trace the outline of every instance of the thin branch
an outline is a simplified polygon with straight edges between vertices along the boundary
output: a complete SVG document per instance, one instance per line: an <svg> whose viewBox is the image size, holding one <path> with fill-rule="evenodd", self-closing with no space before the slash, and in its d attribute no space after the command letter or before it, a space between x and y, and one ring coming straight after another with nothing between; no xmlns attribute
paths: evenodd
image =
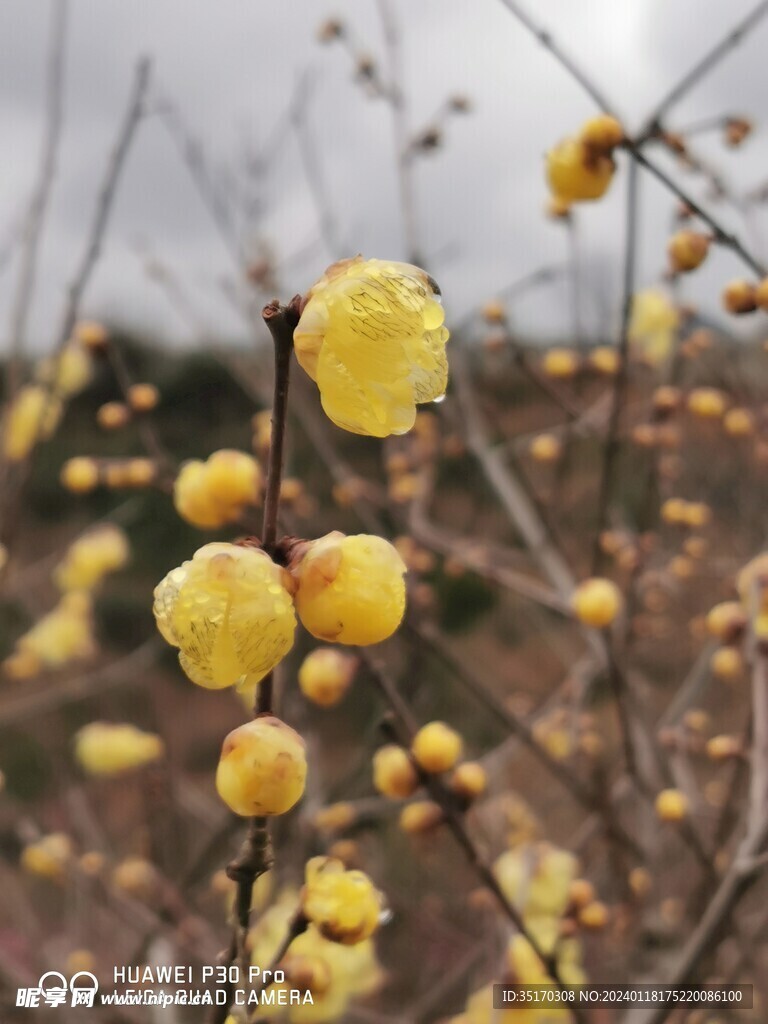
<svg viewBox="0 0 768 1024"><path fill-rule="evenodd" d="M745 18L710 50L665 96L656 106L648 120L647 128L641 135L652 133L666 113L708 73L729 51L737 46L745 36L768 12L768 0L762 0Z"/></svg>
<svg viewBox="0 0 768 1024"><path fill-rule="evenodd" d="M596 529L592 563L593 573L597 571L602 557L600 538L607 522L620 448L619 431L622 411L625 403L628 381L629 353L629 328L635 284L635 274L637 251L637 240L639 184L636 163L630 162L626 199L622 311L618 350L619 363L613 381L612 402L603 453L598 496Z"/></svg>
<svg viewBox="0 0 768 1024"><path fill-rule="evenodd" d="M501 2L512 14L557 60L582 87L603 112L616 115L612 105L604 93L600 90L586 73L560 46L556 39L544 28L538 24L534 20L516 0L501 0Z"/></svg>

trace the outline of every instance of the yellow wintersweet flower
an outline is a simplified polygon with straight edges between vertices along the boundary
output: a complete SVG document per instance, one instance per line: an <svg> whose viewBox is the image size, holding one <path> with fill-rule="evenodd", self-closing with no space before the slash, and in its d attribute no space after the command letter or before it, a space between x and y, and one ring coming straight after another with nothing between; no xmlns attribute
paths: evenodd
<svg viewBox="0 0 768 1024"><path fill-rule="evenodd" d="M91 590L98 585L107 574L121 568L127 563L130 551L126 535L117 525L107 523L89 530L71 544L62 561L54 571L54 580L61 591Z"/></svg>
<svg viewBox="0 0 768 1024"><path fill-rule="evenodd" d="M336 425L351 432L379 437L406 433L414 425L417 404L438 400L446 391L448 370L445 349L449 334L443 325L444 313L435 282L422 270L413 265L359 257L335 262L312 288L294 335L295 351L300 364L318 386L324 411Z"/></svg>
<svg viewBox="0 0 768 1024"><path fill-rule="evenodd" d="M80 729L75 736L75 758L87 773L99 776L117 775L151 763L161 758L164 752L164 744L159 736L144 731L133 725L126 723L92 722Z"/></svg>
<svg viewBox="0 0 768 1024"><path fill-rule="evenodd" d="M368 938L353 945L344 945L324 938L313 923L293 941L283 964L286 975L286 983L273 986L267 991L293 988L311 990L313 1001L280 1007L276 1000L270 1010L285 1014L292 1024L320 1024L341 1019L352 998L369 994L379 987L383 979L383 973L377 961L373 941ZM249 934L252 965L262 966L271 963L285 935L298 903L298 895L285 890L261 916ZM313 979L308 983L295 969L298 961L299 968L311 963Z"/></svg>
<svg viewBox="0 0 768 1024"><path fill-rule="evenodd" d="M246 506L258 503L262 480L260 465L252 455L235 450L223 449L213 453L205 462L198 460L189 461L181 468L174 485L174 504L179 515L194 526L203 529L213 529L237 521Z"/></svg>
<svg viewBox="0 0 768 1024"><path fill-rule="evenodd" d="M650 288L639 292L633 297L629 327L629 339L640 357L653 366L659 365L671 354L672 348L680 322L679 312L672 304L666 294L662 290Z"/></svg>
<svg viewBox="0 0 768 1024"><path fill-rule="evenodd" d="M2 448L5 458L12 462L24 460L36 444L51 437L59 425L63 411L61 399L50 393L48 389L40 385L31 384L23 387L18 391L5 415L2 434Z"/></svg>
<svg viewBox="0 0 768 1024"><path fill-rule="evenodd" d="M171 645L180 648L179 661L187 676L198 685L212 689L255 683L274 668L292 647L296 622L291 595L292 583L290 575L259 549L215 541L200 548L191 559L168 573L155 589L154 613L159 631Z"/></svg>
<svg viewBox="0 0 768 1024"><path fill-rule="evenodd" d="M74 851L73 843L69 836L64 833L58 832L44 835L35 841L25 846L21 854L20 862L22 869L29 873L55 881L60 882L64 880L68 867L71 862Z"/></svg>
<svg viewBox="0 0 768 1024"><path fill-rule="evenodd" d="M383 538L370 535L345 536L337 530L319 539L298 547L291 568L297 584L295 600L297 612L304 627L318 639L354 645L370 645L387 639L399 626L405 610L405 564L395 548Z"/></svg>
<svg viewBox="0 0 768 1024"><path fill-rule="evenodd" d="M70 398L84 389L91 380L92 372L92 361L89 353L78 341L70 341L60 352L41 361L38 365L35 375L38 382L49 386L56 395L62 398Z"/></svg>
<svg viewBox="0 0 768 1024"><path fill-rule="evenodd" d="M365 873L359 870L347 870L341 860L329 857L318 856L311 859L306 863L305 885L302 891L302 906L305 916L314 923L325 938L347 945L354 945L370 937L377 929L383 907L382 896Z"/></svg>
<svg viewBox="0 0 768 1024"><path fill-rule="evenodd" d="M17 659L21 658L36 662L39 667L58 668L70 662L94 656L96 646L93 634L92 605L90 594L83 592L75 591L64 595L54 609L42 618L25 634L17 641L15 651L5 663L11 662L12 669Z"/></svg>

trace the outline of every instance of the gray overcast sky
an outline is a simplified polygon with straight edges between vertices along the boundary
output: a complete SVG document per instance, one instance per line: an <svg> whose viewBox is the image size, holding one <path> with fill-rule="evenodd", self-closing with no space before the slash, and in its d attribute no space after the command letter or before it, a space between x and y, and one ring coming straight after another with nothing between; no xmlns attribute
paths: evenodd
<svg viewBox="0 0 768 1024"><path fill-rule="evenodd" d="M316 25L331 14L344 20L357 43L377 58L383 51L376 0L135 0L72 0L68 35L64 134L52 203L42 246L35 306L29 333L36 347L49 343L93 208L95 194L127 95L135 59L144 52L153 56L156 88L175 102L217 168L237 167L275 133L298 78L309 68L313 75L307 122L322 166L330 204L349 251L395 258L403 255L389 110L353 84L350 59L341 47L317 45ZM415 173L422 247L455 317L529 270L565 258L563 229L544 220L543 154L553 142L572 131L595 109L576 84L521 28L497 0L392 0L403 34L404 75L413 126L423 124L450 93L465 93L474 104L472 116L450 120L444 149L421 161ZM209 326L230 337L244 332L221 296L221 282L233 266L164 129L155 117L142 124L122 182L103 257L87 295L84 313L123 320L170 337L184 337L184 325L145 277L135 247L145 242L184 279ZM682 73L756 2L743 0L528 0L528 7L587 68L633 127ZM0 119L3 143L0 177L0 250L22 216L36 175L42 136L45 64L52 8L46 0L3 0L0 4ZM715 136L703 136L696 145L740 189L768 179L768 136L761 124L766 88L767 21L674 111L673 127L726 111L754 116L759 130L738 153L725 151ZM285 268L284 295L307 287L331 255L318 239L317 219L293 135L286 133L263 175L263 232L278 254L305 252ZM586 319L594 326L617 302L624 174L619 173L607 201L578 211L581 248L594 295L586 299ZM661 265L671 206L652 180L643 189L641 284L653 281ZM514 311L518 326L540 335L568 332L568 306L563 284L525 298ZM704 307L716 311L720 285L741 270L729 253L719 253L684 289ZM8 299L17 277L13 263L0 276L0 334L7 343ZM717 207L723 219L759 244L762 225L753 218L748 227L728 208ZM702 183L680 175L698 197L704 193Z"/></svg>

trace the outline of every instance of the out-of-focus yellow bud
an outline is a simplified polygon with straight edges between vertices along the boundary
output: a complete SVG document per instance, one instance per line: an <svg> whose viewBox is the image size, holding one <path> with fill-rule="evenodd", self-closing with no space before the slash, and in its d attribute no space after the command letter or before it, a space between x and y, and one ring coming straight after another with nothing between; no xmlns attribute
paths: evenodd
<svg viewBox="0 0 768 1024"><path fill-rule="evenodd" d="M745 437L750 436L754 433L755 427L755 418L753 414L750 410L740 407L736 407L729 410L725 415L723 421L723 426L726 433L732 437Z"/></svg>
<svg viewBox="0 0 768 1024"><path fill-rule="evenodd" d="M339 832L349 827L355 822L357 815L354 807L351 803L343 802L337 802L320 809L316 814L314 820L314 825L318 830L326 832Z"/></svg>
<svg viewBox="0 0 768 1024"><path fill-rule="evenodd" d="M733 681L738 679L742 676L744 669L744 663L743 658L739 650L733 647L722 647L713 653L710 662L711 671L716 677L725 681Z"/></svg>
<svg viewBox="0 0 768 1024"><path fill-rule="evenodd" d="M158 388L150 383L142 382L131 385L128 389L126 397L128 405L134 412L143 413L151 411L159 404L160 396Z"/></svg>
<svg viewBox="0 0 768 1024"><path fill-rule="evenodd" d="M95 654L96 648L93 632L91 596L84 592L74 591L63 595L54 609L42 618L25 634L17 641L15 654L9 660L17 656L35 658L40 666L53 669L58 668L70 662L91 657ZM3 667L8 668L7 661Z"/></svg>
<svg viewBox="0 0 768 1024"><path fill-rule="evenodd" d="M195 683L211 690L238 684L244 686L257 682L277 665L292 647L296 622L291 596L292 582L288 573L277 565L261 550L227 543L210 543L199 549L191 559L169 573L155 589L154 613L159 631L170 644L180 649L179 660L184 672Z"/></svg>
<svg viewBox="0 0 768 1024"><path fill-rule="evenodd" d="M451 774L449 785L452 791L466 800L473 800L480 796L486 791L488 783L488 777L485 769L479 762L467 761L458 765Z"/></svg>
<svg viewBox="0 0 768 1024"><path fill-rule="evenodd" d="M481 314L484 320L490 324L498 324L503 323L506 317L506 311L503 303L497 300L493 300L488 302L482 307Z"/></svg>
<svg viewBox="0 0 768 1024"><path fill-rule="evenodd" d="M670 788L661 791L657 796L655 803L656 813L660 820L667 822L679 822L687 817L689 809L688 801L685 795L678 789Z"/></svg>
<svg viewBox="0 0 768 1024"><path fill-rule="evenodd" d="M737 642L744 633L747 623L747 617L741 604L736 601L727 601L715 605L708 613L706 617L706 628L710 634L725 644L731 644Z"/></svg>
<svg viewBox="0 0 768 1024"><path fill-rule="evenodd" d="M644 898L650 891L653 885L653 880L651 874L646 868L640 867L636 867L631 870L628 877L629 886L634 895L639 898Z"/></svg>
<svg viewBox="0 0 768 1024"><path fill-rule="evenodd" d="M706 752L708 757L712 760L718 762L733 758L740 757L743 753L742 743L738 737L730 735L718 735L708 740L706 744Z"/></svg>
<svg viewBox="0 0 768 1024"><path fill-rule="evenodd" d="M405 799L411 796L418 786L418 775L406 751L396 744L388 744L378 749L375 753L373 759L373 780L375 788L382 794L393 799Z"/></svg>
<svg viewBox="0 0 768 1024"><path fill-rule="evenodd" d="M548 184L555 197L567 203L595 200L601 198L609 188L615 169L615 165L611 157L596 151L586 143L578 139L566 139L548 152L546 169Z"/></svg>
<svg viewBox="0 0 768 1024"><path fill-rule="evenodd" d="M607 906L601 901L595 900L580 909L577 916L578 922L582 927L591 930L601 930L608 924L609 914Z"/></svg>
<svg viewBox="0 0 768 1024"><path fill-rule="evenodd" d="M80 856L78 863L78 867L87 877L97 877L102 873L106 865L106 858L100 851L87 851Z"/></svg>
<svg viewBox="0 0 768 1024"><path fill-rule="evenodd" d="M63 405L61 399L41 385L31 384L20 388L4 416L2 436L2 446L4 457L11 462L22 461L32 450L36 444L49 439L58 427L63 413Z"/></svg>
<svg viewBox="0 0 768 1024"><path fill-rule="evenodd" d="M672 270L676 273L687 273L696 269L704 262L709 250L710 238L700 233L689 230L683 230L673 235L668 244L668 253Z"/></svg>
<svg viewBox="0 0 768 1024"><path fill-rule="evenodd" d="M624 131L621 124L615 117L607 114L600 114L586 121L580 130L579 137L583 142L601 152L609 153L624 141Z"/></svg>
<svg viewBox="0 0 768 1024"><path fill-rule="evenodd" d="M579 367L579 360L577 355L573 350L561 347L549 349L544 355L541 364L542 371L549 377L560 379L569 379L575 375Z"/></svg>
<svg viewBox="0 0 768 1024"><path fill-rule="evenodd" d="M225 738L216 775L216 787L220 796L233 812L244 817L281 815L291 809L303 795L307 770L305 744L300 735L275 716L261 716L235 729Z"/></svg>
<svg viewBox="0 0 768 1024"><path fill-rule="evenodd" d="M164 755L164 743L158 735L146 732L128 723L93 722L79 729L75 736L75 758L87 773L99 776L117 775L159 760Z"/></svg>
<svg viewBox="0 0 768 1024"><path fill-rule="evenodd" d="M262 482L262 476L259 464L253 456L236 450L222 449L212 454L205 463L196 459L188 462L181 468L174 485L174 503L178 514L193 525L203 529L214 529L237 520L247 506L255 506L259 501Z"/></svg>
<svg viewBox="0 0 768 1024"><path fill-rule="evenodd" d="M611 580L599 577L592 577L579 584L571 598L571 606L575 616L582 624L595 628L605 628L615 621L623 606L621 591Z"/></svg>
<svg viewBox="0 0 768 1024"><path fill-rule="evenodd" d="M410 265L379 260L365 260L360 256L331 265L310 292L294 336L295 353L301 366L318 385L324 411L336 425L352 432L380 437L408 432L414 424L417 404L441 399L447 387L447 365L445 347L449 334L443 325L444 315L435 283L424 271Z"/></svg>
<svg viewBox="0 0 768 1024"><path fill-rule="evenodd" d="M72 458L66 461L61 469L60 478L62 485L68 490L74 493L86 493L95 489L99 482L99 471L97 462L91 458L81 456Z"/></svg>
<svg viewBox="0 0 768 1024"><path fill-rule="evenodd" d="M46 385L54 394L63 399L72 397L84 389L91 380L92 372L92 362L88 351L77 342L69 342L59 353L45 359L38 365L35 376L39 383Z"/></svg>
<svg viewBox="0 0 768 1024"><path fill-rule="evenodd" d="M639 292L633 297L629 327L629 338L634 350L641 359L653 366L661 364L671 353L680 322L680 314L663 291L656 289L648 289Z"/></svg>
<svg viewBox="0 0 768 1024"><path fill-rule="evenodd" d="M393 545L381 538L369 535L346 536L336 531L300 547L290 565L297 585L295 600L297 613L304 627L316 638L345 644L366 645L380 642L391 636L400 624L405 610L405 564Z"/></svg>
<svg viewBox="0 0 768 1024"><path fill-rule="evenodd" d="M757 309L757 296L755 286L748 281L739 279L728 283L722 293L722 304L726 311L734 315L742 315L753 312Z"/></svg>
<svg viewBox="0 0 768 1024"><path fill-rule="evenodd" d="M718 419L722 417L727 407L727 399L723 392L718 389L710 387L700 387L692 390L688 396L687 403L687 408L693 415L703 419Z"/></svg>
<svg viewBox="0 0 768 1024"><path fill-rule="evenodd" d="M155 479L157 475L157 465L152 459L140 457L127 460L124 467L125 473L125 486L140 488L149 486Z"/></svg>
<svg viewBox="0 0 768 1024"><path fill-rule="evenodd" d="M613 376L617 372L619 364L619 355L617 349L612 346L598 346L589 353L589 365L597 372L606 376Z"/></svg>
<svg viewBox="0 0 768 1024"><path fill-rule="evenodd" d="M438 826L443 820L443 812L438 804L429 800L417 800L405 806L402 810L399 817L399 825L402 831L411 835L417 835L429 832Z"/></svg>
<svg viewBox="0 0 768 1024"><path fill-rule="evenodd" d="M348 691L358 666L358 660L352 655L331 647L318 647L307 655L298 671L298 680L301 691L309 699L320 706L329 707L338 703Z"/></svg>
<svg viewBox="0 0 768 1024"><path fill-rule="evenodd" d="M148 903L153 901L157 898L161 883L159 873L152 863L144 858L136 856L126 858L114 867L111 877L112 883L116 889L134 898Z"/></svg>
<svg viewBox="0 0 768 1024"><path fill-rule="evenodd" d="M105 430L116 430L121 429L127 425L131 417L131 412L128 406L121 402L117 401L110 401L102 405L97 411L96 419L98 426Z"/></svg>
<svg viewBox="0 0 768 1024"><path fill-rule="evenodd" d="M73 843L69 836L64 833L57 832L45 835L24 847L21 856L20 862L22 869L28 873L59 882L63 881L72 862L74 851Z"/></svg>
<svg viewBox="0 0 768 1024"><path fill-rule="evenodd" d="M74 337L84 348L94 351L98 351L104 348L108 340L108 333L106 329L102 324L92 321L81 321L75 326Z"/></svg>
<svg viewBox="0 0 768 1024"><path fill-rule="evenodd" d="M94 973L96 969L96 959L93 953L87 949L80 948L72 951L68 954L65 963L65 974L72 975L82 972Z"/></svg>
<svg viewBox="0 0 768 1024"><path fill-rule="evenodd" d="M462 752L463 744L461 736L453 729L442 721L433 721L420 728L413 738L411 748L415 760L424 771L430 773L439 773L448 771L455 766Z"/></svg>
<svg viewBox="0 0 768 1024"><path fill-rule="evenodd" d="M302 891L302 908L305 915L318 929L325 938L346 945L353 945L370 937L377 929L383 906L383 898L365 873L357 870L347 871L342 861L327 857L316 857L307 862L305 876L305 885Z"/></svg>
<svg viewBox="0 0 768 1024"><path fill-rule="evenodd" d="M549 433L544 433L538 435L531 440L529 447L529 451L531 456L535 461L543 463L550 463L555 462L561 457L562 451L562 444L560 440L556 435Z"/></svg>
<svg viewBox="0 0 768 1024"><path fill-rule="evenodd" d="M82 535L70 545L62 561L54 570L54 580L61 591L91 590L97 586L108 573L118 570L126 564L131 553L126 535L118 526L108 523L93 528Z"/></svg>
<svg viewBox="0 0 768 1024"><path fill-rule="evenodd" d="M577 874L578 862L573 855L547 842L539 842L520 846L515 849L506 851L495 861L493 870L506 896L520 911L526 919L541 917L562 917L569 904L571 886Z"/></svg>

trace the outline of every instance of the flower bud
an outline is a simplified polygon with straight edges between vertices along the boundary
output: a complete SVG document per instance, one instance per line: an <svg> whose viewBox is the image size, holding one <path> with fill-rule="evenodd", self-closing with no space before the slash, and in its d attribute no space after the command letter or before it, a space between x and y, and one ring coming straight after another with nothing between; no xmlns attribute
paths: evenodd
<svg viewBox="0 0 768 1024"><path fill-rule="evenodd" d="M373 780L375 788L383 795L393 799L405 799L411 796L418 786L418 775L406 751L396 744L389 744L382 747L375 752L373 759Z"/></svg>
<svg viewBox="0 0 768 1024"><path fill-rule="evenodd" d="M328 707L335 705L344 697L352 682L359 662L355 657L337 649L329 647L318 647L307 655L298 672L299 687L304 695L319 706Z"/></svg>
<svg viewBox="0 0 768 1024"><path fill-rule="evenodd" d="M162 739L157 735L145 732L130 724L93 722L79 729L75 736L75 758L87 773L99 776L113 776L155 762L163 756L164 746Z"/></svg>
<svg viewBox="0 0 768 1024"><path fill-rule="evenodd" d="M577 620L584 625L594 628L604 628L612 624L622 610L623 600L619 588L610 580L599 577L594 577L581 582L571 597L571 607Z"/></svg>
<svg viewBox="0 0 768 1024"><path fill-rule="evenodd" d="M686 273L697 269L703 262L708 254L710 239L706 236L697 232L687 230L678 232L671 238L668 244L668 252L671 268L676 273Z"/></svg>
<svg viewBox="0 0 768 1024"><path fill-rule="evenodd" d="M655 806L657 816L664 822L678 822L686 818L688 814L688 801L686 797L679 789L670 788L661 791L656 797Z"/></svg>
<svg viewBox="0 0 768 1024"><path fill-rule="evenodd" d="M744 280L734 280L727 285L722 294L722 302L726 311L735 315L743 315L754 311L757 307L756 289L752 284Z"/></svg>
<svg viewBox="0 0 768 1024"><path fill-rule="evenodd" d="M283 814L292 808L303 795L307 770L304 741L294 730L274 716L261 716L235 729L225 738L216 775L216 788L220 796L233 812L244 817L259 817Z"/></svg>
<svg viewBox="0 0 768 1024"><path fill-rule="evenodd" d="M444 772L453 768L461 755L463 743L460 735L445 723L440 721L433 721L419 729L412 741L411 748L414 758L423 770L431 774Z"/></svg>

